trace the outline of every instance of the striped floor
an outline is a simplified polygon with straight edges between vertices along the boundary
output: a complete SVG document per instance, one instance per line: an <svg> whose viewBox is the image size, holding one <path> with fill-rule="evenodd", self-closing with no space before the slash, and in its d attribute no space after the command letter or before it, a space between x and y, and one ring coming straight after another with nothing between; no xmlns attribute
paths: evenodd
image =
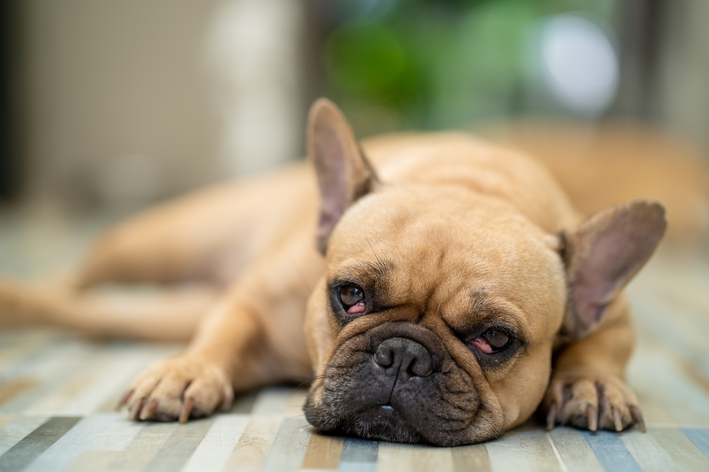
<svg viewBox="0 0 709 472"><path fill-rule="evenodd" d="M295 471L299 470L380 471L571 471L620 470L643 471L709 471L709 257L663 251L631 287L640 341L627 376L639 397L649 427L646 435L634 429L621 433L590 433L562 427L548 433L534 420L490 443L456 448L436 448L393 444L317 435L305 421L301 409L306 390L287 386L271 387L239 396L230 412L183 425L172 423L140 423L127 420L125 413L114 413L113 407L129 380L150 362L178 352L185 346L128 342L92 342L69 333L40 328L0 332L0 472L33 471ZM38 227L58 237L32 239L26 223L2 226L0 217L0 271L26 277L40 265L56 267L72 256L93 230L84 226L83 238L71 235L77 226L44 227L41 219Z"/></svg>

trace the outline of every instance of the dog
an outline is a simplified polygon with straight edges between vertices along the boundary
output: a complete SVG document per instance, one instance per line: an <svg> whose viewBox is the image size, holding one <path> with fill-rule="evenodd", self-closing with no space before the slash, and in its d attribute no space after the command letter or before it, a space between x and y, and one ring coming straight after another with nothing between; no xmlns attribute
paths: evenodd
<svg viewBox="0 0 709 472"><path fill-rule="evenodd" d="M386 441L454 446L487 441L524 422L538 409L550 428L563 423L587 430L645 428L637 399L622 378L634 341L628 302L622 289L652 255L666 228L664 207L653 200L634 200L583 218L548 172L531 158L463 134L405 134L370 139L360 146L343 114L329 101L321 98L311 108L307 132L310 166L300 164L251 183L214 187L157 207L106 232L67 285L36 291L8 281L0 283L0 320L4 326L47 322L83 330L87 334L193 340L184 354L149 366L132 384L120 402L135 420L185 421L229 409L235 392L277 382L313 379L304 408L306 419L320 431ZM152 299L126 306L109 301L93 288L108 283L160 283L165 288Z"/></svg>

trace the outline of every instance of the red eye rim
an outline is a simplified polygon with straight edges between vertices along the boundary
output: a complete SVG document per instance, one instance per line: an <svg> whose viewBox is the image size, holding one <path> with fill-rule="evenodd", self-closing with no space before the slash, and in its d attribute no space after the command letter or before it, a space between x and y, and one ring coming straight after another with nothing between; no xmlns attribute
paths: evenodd
<svg viewBox="0 0 709 472"><path fill-rule="evenodd" d="M506 330L499 328L489 328L476 337L471 344L481 352L489 355L501 352L507 349L511 344L513 340L513 336ZM501 339L493 340L490 338L495 337L499 337L501 334L504 338L504 342L500 343Z"/></svg>
<svg viewBox="0 0 709 472"><path fill-rule="evenodd" d="M352 315L365 313L367 309L366 302L366 296L364 290L356 284L346 284L337 288L337 296L340 304L347 313Z"/></svg>

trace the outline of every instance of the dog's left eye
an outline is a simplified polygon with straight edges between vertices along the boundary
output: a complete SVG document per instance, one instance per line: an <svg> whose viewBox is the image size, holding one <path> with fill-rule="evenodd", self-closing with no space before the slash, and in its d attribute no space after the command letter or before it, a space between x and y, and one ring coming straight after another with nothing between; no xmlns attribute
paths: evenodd
<svg viewBox="0 0 709 472"><path fill-rule="evenodd" d="M355 285L344 285L338 289L338 296L341 304L349 314L360 314L366 312L366 303L364 291L359 287Z"/></svg>
<svg viewBox="0 0 709 472"><path fill-rule="evenodd" d="M475 339L472 343L477 349L486 354L491 354L502 351L508 347L512 340L511 336L508 333L501 329L492 328L487 330L475 338Z"/></svg>

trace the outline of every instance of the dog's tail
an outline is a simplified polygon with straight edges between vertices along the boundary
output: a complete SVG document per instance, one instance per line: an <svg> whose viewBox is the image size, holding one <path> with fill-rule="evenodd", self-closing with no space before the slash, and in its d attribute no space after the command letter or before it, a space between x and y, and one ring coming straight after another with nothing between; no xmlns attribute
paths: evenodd
<svg viewBox="0 0 709 472"><path fill-rule="evenodd" d="M69 284L52 284L40 289L5 280L0 280L0 329L32 325L49 325L72 329L96 338L125 338L161 341L187 341L192 337L200 319L216 299L216 293L207 286L185 286L155 290L137 289L120 290L107 288L99 289L78 289Z"/></svg>
<svg viewBox="0 0 709 472"><path fill-rule="evenodd" d="M611 123L591 125L543 121L517 121L486 128L480 133L496 142L523 150L545 164L567 192L578 209L589 215L609 206L636 198L651 198L661 201L668 210L668 239L672 241L707 241L709 236L709 157L685 142L661 130L645 125L626 123Z"/></svg>

